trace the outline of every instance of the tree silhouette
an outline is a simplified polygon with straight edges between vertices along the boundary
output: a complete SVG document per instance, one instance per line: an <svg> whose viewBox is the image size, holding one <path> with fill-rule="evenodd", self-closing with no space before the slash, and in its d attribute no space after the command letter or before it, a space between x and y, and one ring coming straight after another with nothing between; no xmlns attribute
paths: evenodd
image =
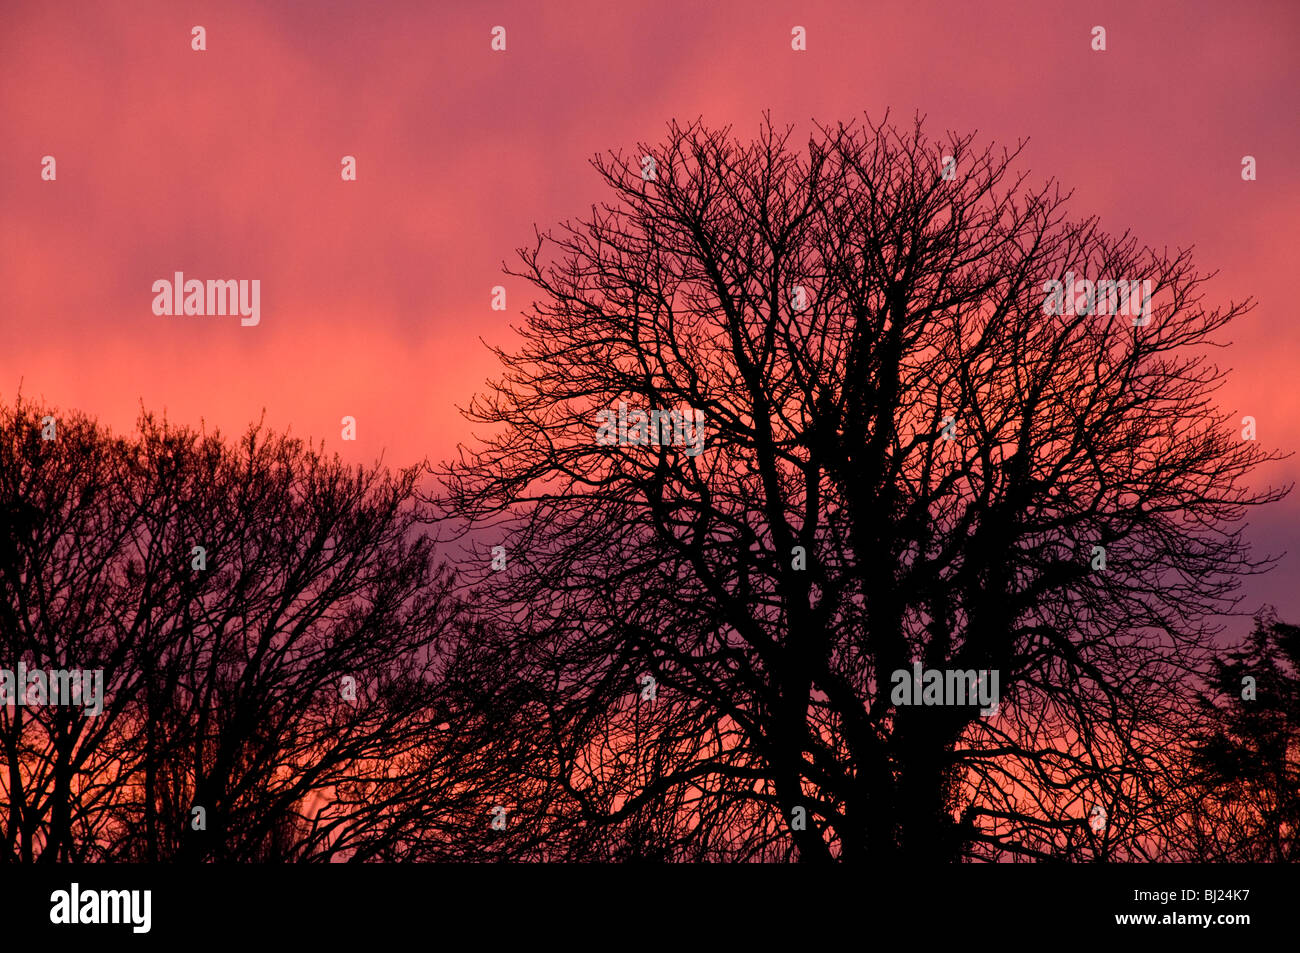
<svg viewBox="0 0 1300 953"><path fill-rule="evenodd" d="M3 857L27 862L98 858L99 852L80 846L101 839L107 825L103 804L113 798L117 777L99 766L115 762L128 775L139 768L138 738L127 714L118 676L144 640L140 633L116 639L109 634L122 610L112 576L124 559L133 526L118 477L121 447L82 416L64 416L47 429L50 416L20 404L17 408L0 407L0 520L7 528L0 546L0 638L5 667L13 671L21 661L35 667L105 669L104 711L94 719L83 718L79 707L0 705L0 727L6 762L3 787Z"/></svg>
<svg viewBox="0 0 1300 953"><path fill-rule="evenodd" d="M1209 690L1201 696L1206 725L1193 736L1184 786L1197 793L1193 804L1177 817L1170 856L1175 859L1226 862L1290 862L1296 859L1296 833L1300 828L1300 627L1281 622L1271 611L1258 616L1246 645L1224 652L1214 660Z"/></svg>
<svg viewBox="0 0 1300 953"><path fill-rule="evenodd" d="M930 143L919 122L901 131L887 122L818 127L802 154L768 121L749 143L697 123L670 126L666 141L594 160L610 198L581 220L539 235L510 273L537 289L516 352L495 348L504 372L465 412L487 435L439 471L445 487L433 497L445 536L462 535L472 556L466 574L484 636L457 656L466 698L490 699L465 742L500 767L494 795L515 805L510 833L482 846L503 856L758 859L940 861L974 857L1140 858L1177 794L1171 740L1195 718L1194 673L1205 671L1219 614L1232 608L1239 579L1268 565L1249 556L1240 534L1247 507L1280 498L1286 489L1248 490L1243 478L1269 456L1211 403L1223 374L1206 356L1219 331L1252 303L1208 308L1188 252L1160 253L1066 216L1067 195L1010 173L1021 150L976 149L971 135ZM977 705L895 705L892 675L916 664L925 669L998 672L999 711L982 716ZM1103 314L1107 294L1049 307L1050 284L1071 277L1151 282L1150 314ZM646 419L670 409L703 411L704 449ZM634 703L643 675L659 685L655 701Z"/></svg>
<svg viewBox="0 0 1300 953"><path fill-rule="evenodd" d="M1188 252L1160 253L1066 216L1067 195L1010 172L1019 154L876 122L817 128L802 154L768 121L750 143L698 124L670 124L666 142L594 161L612 199L523 249L517 272L538 291L515 352L496 349L505 371L466 411L488 434L420 491L418 468L353 467L257 423L235 442L142 413L136 433L117 438L85 414L0 405L0 666L105 671L102 713L71 704L0 705L0 859L16 861L764 860L930 862L972 859L1289 859L1296 824L1294 628L1265 619L1245 652L1218 654L1216 617L1235 608L1241 577L1268 568L1242 541L1245 513L1288 490L1245 486L1266 452L1212 401L1225 375L1208 359L1220 331L1252 303L1209 308ZM899 695L917 672L996 677L997 705ZM455 573L436 560L432 528L463 541L469 558ZM1257 678L1259 700L1234 700L1245 675Z"/></svg>
<svg viewBox="0 0 1300 953"><path fill-rule="evenodd" d="M449 572L434 561L431 541L417 530L416 469L393 475L377 467L351 469L301 442L254 425L238 444L144 416L133 438L116 439L84 415L40 411L21 401L0 411L0 512L8 529L0 539L0 638L6 664L105 670L104 712L94 718L72 706L0 707L0 731L7 767L0 789L2 857L15 860L354 860L403 856L439 832L432 814L459 777L429 768L440 763L442 646L460 636L459 607L448 591ZM41 418L57 417L55 440L42 439Z"/></svg>

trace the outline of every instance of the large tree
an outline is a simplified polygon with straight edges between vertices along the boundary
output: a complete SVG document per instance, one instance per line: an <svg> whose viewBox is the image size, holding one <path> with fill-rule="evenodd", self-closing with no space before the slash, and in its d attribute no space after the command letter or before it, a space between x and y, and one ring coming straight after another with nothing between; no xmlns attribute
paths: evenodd
<svg viewBox="0 0 1300 953"><path fill-rule="evenodd" d="M817 127L802 151L768 121L752 142L698 124L671 124L665 141L594 160L609 197L586 217L538 235L511 273L536 288L515 349L496 349L504 372L466 411L486 436L441 469L440 516L471 545L479 577L471 579L484 633L456 663L483 699L475 750L504 768L483 797L511 806L511 827L484 847L517 856L945 860L971 856L1137 857L1177 795L1167 751L1194 706L1194 682L1241 576L1259 569L1240 538L1247 507L1278 498L1282 490L1250 491L1243 478L1268 455L1211 402L1223 373L1206 357L1219 332L1252 303L1208 307L1188 253L1164 254L1067 215L1067 195L1011 172L1020 152L975 147L972 135L929 142L920 124L867 123ZM1001 706L895 704L892 674L922 669L997 671ZM1103 314L1075 295L1069 277L1150 282L1149 314ZM636 411L701 410L706 440L700 453L686 430L649 438ZM623 401L633 422L626 433L608 428ZM1065 282L1066 300L1052 300L1050 281Z"/></svg>

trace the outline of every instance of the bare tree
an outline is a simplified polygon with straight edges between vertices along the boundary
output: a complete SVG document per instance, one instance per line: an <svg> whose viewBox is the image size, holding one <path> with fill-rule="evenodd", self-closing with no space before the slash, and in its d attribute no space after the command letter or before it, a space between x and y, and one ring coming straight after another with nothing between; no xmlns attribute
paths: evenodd
<svg viewBox="0 0 1300 953"><path fill-rule="evenodd" d="M53 669L104 670L101 714L86 718L87 705L0 704L0 726L6 763L0 796L3 813L3 859L26 861L99 860L108 848L106 807L115 803L116 785L140 768L139 727L128 714L132 676L125 673L142 644L131 638L114 638L114 622L126 609L119 596L120 571L136 527L120 482L122 447L83 415L56 415L20 401L15 408L0 406L0 520L6 528L0 539L0 664L16 682L19 664L43 672ZM27 684L10 684L10 702L29 700ZM47 700L33 693L32 702Z"/></svg>
<svg viewBox="0 0 1300 953"><path fill-rule="evenodd" d="M404 856L438 832L429 817L458 778L429 768L440 760L443 645L461 637L449 578L417 524L416 468L394 475L378 466L352 469L297 440L253 426L238 444L144 416L134 437L117 440L82 415L40 411L21 402L0 418L0 504L8 528L0 545L3 662L105 670L104 712L90 717L79 707L49 705L0 709L7 772L2 786L4 857L17 860L322 860ZM54 439L43 439L41 420L57 419Z"/></svg>
<svg viewBox="0 0 1300 953"><path fill-rule="evenodd" d="M1204 672L1217 614L1232 609L1239 578L1268 564L1250 557L1240 535L1247 507L1279 498L1285 489L1251 492L1243 478L1268 455L1211 403L1223 373L1206 358L1218 332L1252 303L1208 308L1188 252L1160 253L1066 216L1067 195L1010 173L1020 150L975 149L972 135L929 142L918 123L900 131L886 122L819 127L801 154L768 122L750 143L698 124L670 126L667 141L595 159L610 200L521 250L521 276L538 290L517 351L496 350L504 372L466 411L488 434L444 468L436 505L447 534L465 534L478 619L492 637L465 649L456 664L491 702L474 742L500 770L493 796L515 802L511 830L482 849L518 856L934 861L976 857L1140 858L1175 793L1171 743L1195 710L1194 673ZM998 672L1000 708L895 702L896 673L911 682L913 669ZM704 447L675 419L650 411L703 412ZM1110 282L1149 282L1150 299L1120 294ZM637 702L645 675L655 679L656 699ZM1072 276L1092 282L1078 299Z"/></svg>

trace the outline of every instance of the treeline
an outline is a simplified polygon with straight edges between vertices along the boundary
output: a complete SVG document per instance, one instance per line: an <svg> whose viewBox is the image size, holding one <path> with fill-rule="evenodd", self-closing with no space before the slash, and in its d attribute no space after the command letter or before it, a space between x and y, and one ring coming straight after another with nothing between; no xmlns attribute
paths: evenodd
<svg viewBox="0 0 1300 953"><path fill-rule="evenodd" d="M440 766L450 695L443 663L461 612L428 540L413 530L419 509L411 500L416 473L347 467L299 441L253 426L237 443L143 415L135 435L117 438L83 414L51 412L21 401L0 411L0 668L103 670L103 711L94 717L77 705L8 705L1 708L0 858L18 861L288 860L398 857L439 833L436 814L456 805L451 774Z"/></svg>
<svg viewBox="0 0 1300 953"><path fill-rule="evenodd" d="M582 742L547 730L573 716L547 707L583 698L582 685L538 685L534 698L521 697L508 660L518 648L508 631L484 625L433 548L417 493L418 472L347 466L304 443L254 425L236 442L144 415L130 437L115 436L83 414L54 412L22 402L0 408L0 668L103 670L102 713L74 704L0 705L0 858L11 861L296 861L438 859L717 860L789 859L797 856L790 833L737 797L733 814L707 785L653 788L664 768L637 759L672 750L677 771L726 757L725 730L715 725L716 748L705 753L672 741L693 736L674 721L693 709L645 680L627 685L618 706L588 713ZM1300 792L1296 769L1298 629L1261 619L1252 645L1221 657L1199 718L1198 746L1181 783L1199 785L1198 810L1145 826L1141 851L1171 858L1290 860ZM737 758L732 767L739 783L753 786L763 771ZM595 804L582 787L620 793ZM1250 701L1240 697L1248 674L1256 679Z"/></svg>

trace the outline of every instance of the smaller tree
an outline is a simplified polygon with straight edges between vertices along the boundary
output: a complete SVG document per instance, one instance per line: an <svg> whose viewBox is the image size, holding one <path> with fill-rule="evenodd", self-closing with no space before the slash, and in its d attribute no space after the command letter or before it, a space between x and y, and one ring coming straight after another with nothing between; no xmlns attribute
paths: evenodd
<svg viewBox="0 0 1300 953"><path fill-rule="evenodd" d="M37 406L21 399L12 408L0 401L0 666L102 673L102 712L64 704L0 705L0 862L398 859L449 840L439 820L448 794L469 776L446 768L456 727L445 711L443 662L460 633L462 607L450 593L451 571L436 560L432 541L420 531L414 469L393 473L379 465L351 468L319 449L254 424L238 442L142 414L136 433L118 438L87 415Z"/></svg>
<svg viewBox="0 0 1300 953"><path fill-rule="evenodd" d="M1226 652L1213 661L1212 691L1204 694L1202 702L1210 723L1197 741L1189 765L1195 790L1203 794L1181 826L1181 851L1187 858L1223 862L1287 862L1300 859L1295 833L1300 826L1300 626L1279 622L1271 612L1257 616L1254 630L1244 646Z"/></svg>

